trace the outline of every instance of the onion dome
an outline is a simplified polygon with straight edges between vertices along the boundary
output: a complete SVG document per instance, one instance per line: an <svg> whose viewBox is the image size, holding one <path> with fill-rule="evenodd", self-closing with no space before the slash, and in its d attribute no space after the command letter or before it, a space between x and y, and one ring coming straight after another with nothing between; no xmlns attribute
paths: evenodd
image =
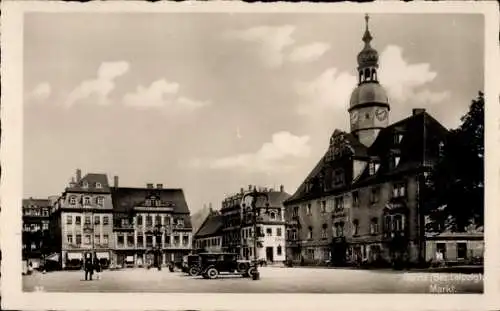
<svg viewBox="0 0 500 311"><path fill-rule="evenodd" d="M365 18L366 22L366 27L364 35L362 39L364 41L365 45L361 52L358 54L357 59L359 68L372 67L378 67L378 63L379 57L377 50L371 47L371 42L373 38L369 30L368 24L369 20L369 16L367 14Z"/></svg>
<svg viewBox="0 0 500 311"><path fill-rule="evenodd" d="M376 83L363 83L355 88L351 95L349 110L356 106L360 105L371 104L380 104L389 106L389 102L387 94L384 88L380 84Z"/></svg>

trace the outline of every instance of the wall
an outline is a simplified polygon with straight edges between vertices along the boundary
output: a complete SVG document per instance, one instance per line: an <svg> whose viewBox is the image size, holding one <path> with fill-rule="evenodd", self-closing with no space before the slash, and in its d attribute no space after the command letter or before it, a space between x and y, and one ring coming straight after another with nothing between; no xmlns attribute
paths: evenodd
<svg viewBox="0 0 500 311"><path fill-rule="evenodd" d="M457 243L467 243L467 253L468 259L475 257L484 258L484 240L474 240L462 239L460 240L436 240L426 241L426 261L429 261L435 259L437 248L437 244L441 243L445 244L446 248L446 261L457 261Z"/></svg>

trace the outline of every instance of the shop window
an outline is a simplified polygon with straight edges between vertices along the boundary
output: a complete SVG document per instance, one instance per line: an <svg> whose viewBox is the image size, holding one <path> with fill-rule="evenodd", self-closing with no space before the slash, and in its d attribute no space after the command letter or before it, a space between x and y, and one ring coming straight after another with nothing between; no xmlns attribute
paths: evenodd
<svg viewBox="0 0 500 311"><path fill-rule="evenodd" d="M457 259L467 259L467 243L457 243Z"/></svg>

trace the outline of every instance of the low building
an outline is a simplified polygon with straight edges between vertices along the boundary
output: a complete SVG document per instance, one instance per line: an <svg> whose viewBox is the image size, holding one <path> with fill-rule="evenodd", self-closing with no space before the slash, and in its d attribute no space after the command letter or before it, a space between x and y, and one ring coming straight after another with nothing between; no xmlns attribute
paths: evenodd
<svg viewBox="0 0 500 311"><path fill-rule="evenodd" d="M194 236L194 249L198 251L209 252L218 252L222 251L222 239L223 235L222 230L223 224L222 217L219 212L211 210L200 227L197 231Z"/></svg>
<svg viewBox="0 0 500 311"><path fill-rule="evenodd" d="M113 261L117 266L128 267L126 266L162 265L172 262L180 262L183 256L190 253L192 249L192 229L189 209L182 189L164 188L162 184L148 184L144 188L118 187L118 181L116 176L115 185L111 190L114 208L113 239L115 249Z"/></svg>
<svg viewBox="0 0 500 311"><path fill-rule="evenodd" d="M45 256L49 255L52 249L52 245L49 233L51 203L49 199L38 199L31 198L22 200L22 220L23 224L22 235L22 245L23 249L22 254L23 260L31 262L33 268L37 268L43 260Z"/></svg>
<svg viewBox="0 0 500 311"><path fill-rule="evenodd" d="M436 260L436 255L439 251L441 253L444 261L448 264L469 264L482 263L484 258L484 232L444 232L436 234L428 233L426 235L426 262L432 262Z"/></svg>

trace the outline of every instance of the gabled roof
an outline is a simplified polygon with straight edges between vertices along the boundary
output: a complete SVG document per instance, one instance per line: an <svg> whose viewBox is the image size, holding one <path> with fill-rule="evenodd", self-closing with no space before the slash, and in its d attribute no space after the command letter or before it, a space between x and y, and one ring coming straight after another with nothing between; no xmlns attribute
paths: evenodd
<svg viewBox="0 0 500 311"><path fill-rule="evenodd" d="M101 193L110 193L110 189L107 176L106 174L96 173L89 173L84 176L81 180L76 182L72 184L66 188L66 192L80 192ZM101 185L101 189L96 187L97 183ZM83 187L86 183L89 187Z"/></svg>
<svg viewBox="0 0 500 311"><path fill-rule="evenodd" d="M112 187L111 190L112 198L114 209L118 212L126 212L141 203L145 202L148 197L153 196L157 197L159 200L170 203L173 207L174 213L181 214L189 214L190 212L184 194L183 189L167 188L160 188L162 189L154 188L151 189L147 188L120 187L116 188Z"/></svg>
<svg viewBox="0 0 500 311"><path fill-rule="evenodd" d="M201 238L208 237L217 236L222 234L223 220L222 215L221 215L217 213L213 213L208 215L205 219L203 223L196 233L195 232L194 238Z"/></svg>
<svg viewBox="0 0 500 311"><path fill-rule="evenodd" d="M392 175L403 174L409 171L422 168L426 162L431 163L437 159L436 155L437 151L435 146L445 139L448 132L449 131L425 111L413 115L389 126L380 131L374 143L368 148L361 144L357 138L353 135L339 130L335 130L332 136L332 140L335 136L342 135L347 143L348 142L353 153L352 157L361 160L377 159L380 165L375 175L370 175L368 165L352 185L347 183L344 188L338 188L331 191L342 191L348 188L353 188L362 186L367 184L378 183L384 178L391 178ZM324 192L317 194L311 194L307 192L307 184L315 178L319 178L320 174L327 166L325 159L329 153L328 149L323 156L291 197L284 202L287 204L309 198L322 196L328 193ZM403 133L403 138L398 147L394 148L394 138L396 133ZM391 166L392 155L397 155L401 158L399 164L395 167Z"/></svg>
<svg viewBox="0 0 500 311"><path fill-rule="evenodd" d="M271 191L273 190L266 192L268 196L269 200L268 202L270 207L282 207L285 200L286 201L290 196L290 194L286 192L282 191ZM265 198L261 197L259 197L256 203L256 206L263 206L267 203L266 202Z"/></svg>

